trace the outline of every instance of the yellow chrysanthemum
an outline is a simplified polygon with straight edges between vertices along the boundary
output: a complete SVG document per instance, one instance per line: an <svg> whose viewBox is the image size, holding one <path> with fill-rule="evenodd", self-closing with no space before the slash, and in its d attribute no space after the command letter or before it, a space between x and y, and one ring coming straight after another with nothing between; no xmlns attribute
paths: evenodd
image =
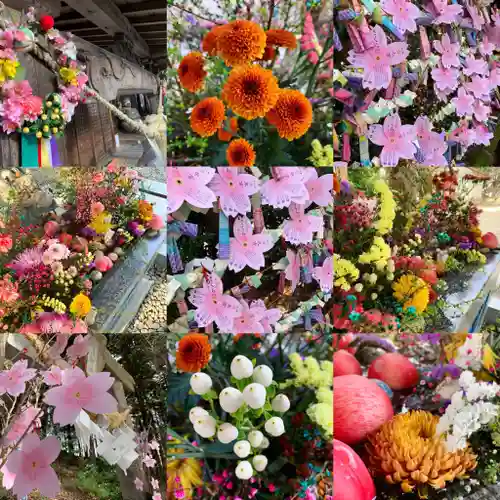
<svg viewBox="0 0 500 500"><path fill-rule="evenodd" d="M417 313L423 313L429 304L429 289L426 282L422 279L412 274L407 274L402 276L397 282L393 283L394 296L399 302L403 303L404 308L414 307Z"/></svg>
<svg viewBox="0 0 500 500"><path fill-rule="evenodd" d="M89 225L89 227L95 230L97 234L104 235L107 231L113 227L111 220L112 216L106 212L102 212L94 217Z"/></svg>
<svg viewBox="0 0 500 500"><path fill-rule="evenodd" d="M60 76L65 83L71 85L76 86L77 84L77 78L76 78L79 72L78 69L68 68L63 67L59 71Z"/></svg>
<svg viewBox="0 0 500 500"><path fill-rule="evenodd" d="M377 269L381 271L386 268L389 260L391 256L391 250L388 244L380 236L376 236L373 238L373 242L369 250L360 255L359 259L359 263L364 264L374 264Z"/></svg>
<svg viewBox="0 0 500 500"><path fill-rule="evenodd" d="M195 497L195 489L203 484L201 467L198 460L190 458L184 458L182 459L167 459L166 473L167 479L167 483L166 500L172 500L180 498L191 499ZM176 453L182 453L186 450L174 448L168 451L173 455Z"/></svg>
<svg viewBox="0 0 500 500"><path fill-rule="evenodd" d="M15 77L17 71L17 67L21 64L17 61L14 61L10 59L0 59L0 82L4 82L7 79L11 79Z"/></svg>
<svg viewBox="0 0 500 500"><path fill-rule="evenodd" d="M70 312L76 315L77 317L82 318L86 316L90 312L91 308L91 301L87 296L82 293L75 296L70 306Z"/></svg>
<svg viewBox="0 0 500 500"><path fill-rule="evenodd" d="M393 196L392 192L386 182L382 180L377 180L373 186L375 192L379 194L380 199L380 203L378 215L378 219L374 225L380 235L385 235L392 229L395 216L396 203Z"/></svg>
<svg viewBox="0 0 500 500"><path fill-rule="evenodd" d="M340 258L339 254L334 254L334 286L339 287L343 290L346 291L350 289L352 284L359 278L360 272L353 263L345 259Z"/></svg>

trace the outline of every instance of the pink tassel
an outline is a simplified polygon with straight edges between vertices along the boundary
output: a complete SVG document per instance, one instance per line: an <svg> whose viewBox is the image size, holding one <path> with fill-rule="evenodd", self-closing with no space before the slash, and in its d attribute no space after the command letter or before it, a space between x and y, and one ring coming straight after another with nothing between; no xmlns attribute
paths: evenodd
<svg viewBox="0 0 500 500"><path fill-rule="evenodd" d="M351 154L350 139L349 134L345 133L343 135L343 145L342 160L345 161L349 162L351 158Z"/></svg>

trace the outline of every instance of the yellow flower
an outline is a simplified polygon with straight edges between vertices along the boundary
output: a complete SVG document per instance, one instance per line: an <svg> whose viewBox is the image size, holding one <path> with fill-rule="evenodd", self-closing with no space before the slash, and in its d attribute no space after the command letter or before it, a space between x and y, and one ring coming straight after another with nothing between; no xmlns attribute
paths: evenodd
<svg viewBox="0 0 500 500"><path fill-rule="evenodd" d="M320 364L314 357L308 356L303 361L298 353L292 353L289 357L291 368L296 378L292 383L294 385L314 387L318 388L332 386L333 382L333 362L324 360Z"/></svg>
<svg viewBox="0 0 500 500"><path fill-rule="evenodd" d="M446 356L447 362L455 358L456 358L459 347L463 345L467 339L468 333L456 333L451 336L451 341L445 344L444 351Z"/></svg>
<svg viewBox="0 0 500 500"><path fill-rule="evenodd" d="M483 366L489 371L497 372L496 371L496 359L498 359L498 357L494 352L491 347L487 344L485 344L483 348Z"/></svg>
<svg viewBox="0 0 500 500"><path fill-rule="evenodd" d="M70 306L70 312L81 318L86 316L90 312L91 308L91 301L87 296L81 293L74 298Z"/></svg>
<svg viewBox="0 0 500 500"><path fill-rule="evenodd" d="M9 78L11 79L15 77L17 71L17 67L21 64L17 61L14 61L10 59L0 59L0 82L4 82L5 80Z"/></svg>
<svg viewBox="0 0 500 500"><path fill-rule="evenodd" d="M359 277L359 271L353 263L347 260L340 258L339 254L334 254L334 285L346 291L350 289L352 283L356 281Z"/></svg>
<svg viewBox="0 0 500 500"><path fill-rule="evenodd" d="M402 276L397 282L393 283L394 297L399 301L403 303L405 308L414 307L417 313L421 313L424 312L428 305L429 301L429 289L425 281L414 275L408 274Z"/></svg>
<svg viewBox="0 0 500 500"><path fill-rule="evenodd" d="M110 229L114 226L111 223L111 215L106 212L102 212L94 217L88 226L95 230L97 234L101 234L102 235L106 233Z"/></svg>
<svg viewBox="0 0 500 500"><path fill-rule="evenodd" d="M392 229L395 216L395 212L396 204L392 192L384 180L379 179L374 183L373 187L376 193L378 193L380 198L380 202L378 218L374 225L380 235L385 235Z"/></svg>
<svg viewBox="0 0 500 500"><path fill-rule="evenodd" d="M167 496L166 500L173 500L177 498L181 498L190 499L194 498L195 488L203 485L201 467L199 461L191 458L175 459L167 459ZM182 448L173 448L168 451L173 455L176 453L182 453L186 450ZM182 496L176 496L176 492L185 494Z"/></svg>
<svg viewBox="0 0 500 500"><path fill-rule="evenodd" d="M139 214L140 216L143 221L148 221L152 219L153 213L153 206L148 202L144 200L139 200L139 206L138 204Z"/></svg>
<svg viewBox="0 0 500 500"><path fill-rule="evenodd" d="M308 416L322 428L326 437L333 436L333 391L325 387L320 387L316 392L316 397L319 403L309 406L306 412Z"/></svg>
<svg viewBox="0 0 500 500"><path fill-rule="evenodd" d="M331 145L322 146L322 145L318 139L314 139L311 143L312 148L312 152L311 156L307 158L309 160L316 166L320 167L325 166L329 166L333 164L333 146Z"/></svg>
<svg viewBox="0 0 500 500"><path fill-rule="evenodd" d="M59 73L63 81L67 84L75 86L77 85L77 81L76 77L79 72L77 69L67 68L62 67L59 71Z"/></svg>
<svg viewBox="0 0 500 500"><path fill-rule="evenodd" d="M388 261L391 256L391 250L388 244L379 236L375 236L372 245L368 251L360 255L359 260L360 263L365 264L374 263L378 270L383 270L387 265Z"/></svg>

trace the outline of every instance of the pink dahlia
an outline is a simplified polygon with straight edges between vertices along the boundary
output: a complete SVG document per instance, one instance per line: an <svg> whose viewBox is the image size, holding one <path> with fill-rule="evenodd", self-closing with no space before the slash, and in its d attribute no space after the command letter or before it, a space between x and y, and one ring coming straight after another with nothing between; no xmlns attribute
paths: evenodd
<svg viewBox="0 0 500 500"><path fill-rule="evenodd" d="M18 278L21 278L33 268L37 266L43 262L43 256L44 252L42 248L37 247L31 248L25 250L20 254L12 261L4 266L15 271Z"/></svg>

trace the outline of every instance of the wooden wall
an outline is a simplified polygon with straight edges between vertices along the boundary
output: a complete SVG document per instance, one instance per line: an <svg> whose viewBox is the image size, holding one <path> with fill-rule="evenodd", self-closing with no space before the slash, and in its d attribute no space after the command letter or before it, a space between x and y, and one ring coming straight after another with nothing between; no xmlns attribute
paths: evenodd
<svg viewBox="0 0 500 500"><path fill-rule="evenodd" d="M64 136L57 139L60 160L63 166L92 166L104 164L110 160L115 148L115 142L114 137L115 131L111 114L103 105L92 99L88 99L85 104L81 103L76 108L74 117L65 129ZM20 62L26 71L25 78L29 81L35 95L44 96L56 90L56 79L53 73L30 55L18 54ZM20 156L20 134L16 133L8 135L0 131L0 167L6 167L19 166Z"/></svg>

